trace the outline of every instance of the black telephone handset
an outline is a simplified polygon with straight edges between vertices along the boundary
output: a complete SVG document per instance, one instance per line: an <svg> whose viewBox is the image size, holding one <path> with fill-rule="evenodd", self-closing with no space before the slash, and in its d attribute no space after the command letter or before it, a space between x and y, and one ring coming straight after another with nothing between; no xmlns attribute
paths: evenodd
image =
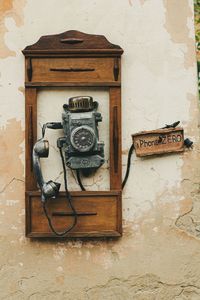
<svg viewBox="0 0 200 300"><path fill-rule="evenodd" d="M97 169L105 162L104 155L104 143L99 141L98 126L98 122L102 121L101 113L97 112L98 104L96 101L94 102L92 97L86 96L80 96L78 97L73 97L69 99L69 104L63 104L64 111L62 115L62 123L58 122L50 122L43 125L42 132L42 138L36 142L33 148L33 167L37 182L41 191L41 199L44 211L51 229L57 236L64 236L76 225L77 219L77 214L72 202L71 195L68 190L67 183L66 165L77 172L77 180L82 190L85 190L80 178L80 171L86 175L93 173L93 171ZM56 198L59 192L60 184L51 180L47 182L44 181L40 164L40 158L44 158L48 157L49 151L49 144L47 140L45 140L45 132L46 128L53 129L63 129L64 133L63 137L58 138L57 142L57 146L59 149L63 167L66 198L73 212L74 220L73 224L63 232L57 232L52 225L51 221L46 208L46 201L51 198Z"/></svg>
<svg viewBox="0 0 200 300"><path fill-rule="evenodd" d="M56 197L59 191L60 187L60 183L55 182L51 180L47 182L44 181L41 169L40 160L40 158L47 158L49 154L49 142L46 140L42 139L36 142L33 148L33 155L32 153L33 161L33 165L36 178L41 191L41 198L42 202L49 198Z"/></svg>

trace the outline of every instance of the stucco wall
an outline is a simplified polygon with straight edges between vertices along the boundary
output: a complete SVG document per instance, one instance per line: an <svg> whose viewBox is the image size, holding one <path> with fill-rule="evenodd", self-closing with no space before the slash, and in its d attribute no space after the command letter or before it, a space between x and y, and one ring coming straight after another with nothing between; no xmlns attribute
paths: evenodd
<svg viewBox="0 0 200 300"><path fill-rule="evenodd" d="M2 0L0 8L0 93L1 97L0 110L0 259L0 299L122 299L151 300L185 299L200 300L200 214L199 183L200 179L198 113L193 18L193 0L187 0L75 0L71 1L59 0ZM123 75L122 95L123 109L123 173L125 169L128 149L131 143L131 134L141 130L157 128L180 119L186 133L195 143L194 149L184 153L155 158L141 159L133 156L130 177L123 194L123 237L118 240L64 240L60 241L27 239L24 235L24 100L24 58L21 51L25 46L36 42L41 35L59 33L71 29L75 29L88 33L103 34L112 42L121 46L125 50L122 61ZM77 91L61 91L55 92L42 91L39 97L40 123L46 118L52 118L52 110L45 114L43 101L58 98L58 104ZM106 188L107 182L101 174L96 174L100 179L94 182L96 188L100 185ZM93 95L100 99L107 99L106 91L92 90ZM106 126L102 125L103 140L107 139ZM59 176L59 168L56 174L51 170L45 172L54 177ZM102 106L103 111L106 119L106 106ZM106 166L102 172L107 176ZM56 161L56 154L51 158Z"/></svg>

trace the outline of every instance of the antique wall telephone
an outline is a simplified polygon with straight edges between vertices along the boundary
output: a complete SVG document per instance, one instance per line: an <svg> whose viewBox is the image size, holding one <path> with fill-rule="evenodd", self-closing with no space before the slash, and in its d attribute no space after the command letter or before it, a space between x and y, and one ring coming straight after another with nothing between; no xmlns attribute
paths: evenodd
<svg viewBox="0 0 200 300"><path fill-rule="evenodd" d="M177 126L179 121L158 130L142 132L132 135L133 143L129 149L127 167L124 179L122 183L121 115L121 57L123 50L120 46L110 43L104 36L87 34L74 30L70 30L60 34L43 36L34 44L27 47L22 51L25 57L25 108L26 112L25 133L25 146L26 158L25 175L26 236L32 238L61 237L120 237L122 233L122 190L126 183L130 169L131 156L134 149L138 157L157 154L184 151L184 145L191 148L192 142L188 139L184 140L183 129ZM98 111L98 103L88 96L74 97L69 99L69 103L63 104L62 122L50 122L43 125L42 136L37 142L37 101L38 89L49 88L66 87L78 87L107 88L109 95L109 160L110 190L96 191L86 191L81 181L81 175L86 176L99 168L104 162L104 143L99 141L98 130L98 124L103 119ZM59 191L60 183L52 181L45 182L42 173L40 165L40 158L48 157L49 145L45 137L45 131L47 129L63 129L63 136L57 139L57 143L62 161L65 187L65 191ZM69 191L67 184L67 167L77 171L77 179L82 191ZM56 198L55 202L47 200L51 198Z"/></svg>
<svg viewBox="0 0 200 300"><path fill-rule="evenodd" d="M43 36L34 44L27 47L22 51L25 57L25 109L26 113L25 132L25 150L26 154L25 177L26 236L32 238L58 237L120 237L122 233L122 174L121 129L121 57L123 50L120 46L110 43L104 36L89 34L73 30L57 34ZM96 102L90 96L74 97L64 104L62 117L60 122L49 122L43 126L41 140L37 136L37 102L38 90L48 88L60 88L83 87L100 89L105 88L109 95L109 106L107 112L109 116L109 189L88 191L84 187L81 180L81 176L92 175L104 162L104 143L99 141L98 130L98 123L102 121L101 110L101 98ZM48 157L49 147L48 142L45 138L45 129L63 129L63 135L58 138L57 144L61 157L63 168L65 187L65 191L59 191L60 183L50 180L45 183L40 165L40 158ZM81 191L69 191L67 183L67 172L69 168L75 170Z"/></svg>
<svg viewBox="0 0 200 300"><path fill-rule="evenodd" d="M88 175L100 167L104 162L104 143L99 141L98 127L98 123L102 121L101 113L97 111L98 107L98 102L94 101L92 97L88 96L80 96L78 97L73 97L69 99L69 104L64 104L63 107L64 111L62 115L62 123L58 122L50 122L43 125L42 132L42 137L35 144L33 148L33 166L36 178L41 191L41 199L44 211L49 223L51 229L57 236L62 236L66 234L76 225L77 219L76 211L72 203L70 194L67 185L67 177L66 166L72 170L76 170L78 182L82 190L85 190L80 179L80 170L83 174ZM51 198L56 198L59 192L60 187L60 183L51 180L47 182L44 181L40 164L40 158L48 157L49 151L49 144L47 140L45 140L45 132L46 128L53 129L63 129L64 137L59 137L57 141L57 146L60 152L63 167L66 198L74 215L74 219L73 224L68 227L64 232L59 233L54 229L46 208L46 201Z"/></svg>

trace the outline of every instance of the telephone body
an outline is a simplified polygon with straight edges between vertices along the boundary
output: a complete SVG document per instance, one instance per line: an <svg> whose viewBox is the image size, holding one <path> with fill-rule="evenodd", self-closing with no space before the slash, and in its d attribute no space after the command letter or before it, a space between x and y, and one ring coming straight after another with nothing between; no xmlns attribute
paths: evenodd
<svg viewBox="0 0 200 300"><path fill-rule="evenodd" d="M97 113L98 103L93 101L92 97L74 97L69 99L69 105L65 104L63 107L64 109L63 115L62 113L63 127L65 137L58 140L63 146L65 155L66 165L70 168L75 170L90 171L99 168L104 162L104 143L99 141L98 126L98 122L102 122L102 117L100 112Z"/></svg>
<svg viewBox="0 0 200 300"><path fill-rule="evenodd" d="M98 102L94 101L92 97L88 96L80 96L76 97L69 98L69 104L64 104L63 107L64 111L62 115L62 122L50 122L43 125L42 132L42 138L36 142L33 148L33 167L37 182L41 191L41 199L44 211L49 223L49 226L56 235L60 236L64 235L72 229L76 225L77 217L75 209L71 200L71 196L68 190L67 183L67 179L66 166L74 170L76 169L78 182L82 190L85 190L82 184L79 171L81 171L83 175L90 175L96 170L105 162L104 155L104 143L99 141L98 123L102 121L102 117L101 113L97 111L98 107ZM40 158L48 157L49 153L49 142L44 138L46 128L53 129L63 129L64 135L63 137L59 137L57 141L57 147L59 148L63 166L66 196L70 206L74 214L74 223L65 231L59 234L53 227L46 208L46 203L49 198L56 198L59 192L60 187L60 183L51 180L47 182L44 181L40 164Z"/></svg>

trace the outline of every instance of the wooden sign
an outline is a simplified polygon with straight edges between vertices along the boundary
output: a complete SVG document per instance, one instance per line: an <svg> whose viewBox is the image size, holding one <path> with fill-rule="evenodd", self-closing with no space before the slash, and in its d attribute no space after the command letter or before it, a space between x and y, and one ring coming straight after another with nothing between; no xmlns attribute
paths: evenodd
<svg viewBox="0 0 200 300"><path fill-rule="evenodd" d="M171 128L161 129L149 131L143 131L132 135L135 151L137 156L142 157L152 155L169 153L174 152L180 152L184 151L184 133L183 128L179 127L175 128Z"/></svg>

